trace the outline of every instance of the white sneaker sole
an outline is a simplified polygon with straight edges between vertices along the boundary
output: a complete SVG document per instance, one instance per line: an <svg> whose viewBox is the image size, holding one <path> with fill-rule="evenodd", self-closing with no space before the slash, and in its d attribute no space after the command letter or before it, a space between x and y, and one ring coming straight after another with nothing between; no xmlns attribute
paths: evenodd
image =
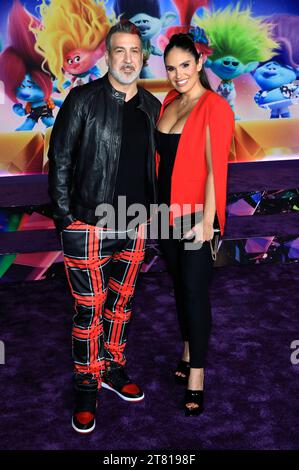
<svg viewBox="0 0 299 470"><path fill-rule="evenodd" d="M103 382L102 383L102 387L112 391L115 393L121 398L126 401L131 402L138 402L143 400L145 395L144 394L140 397L136 398L129 398L124 396L114 389L107 384Z"/></svg>
<svg viewBox="0 0 299 470"><path fill-rule="evenodd" d="M75 431L82 434L87 434L91 432L95 429L96 424L96 420L93 425L90 429L86 430L83 430L76 427L74 423L74 422L72 417L72 426Z"/></svg>

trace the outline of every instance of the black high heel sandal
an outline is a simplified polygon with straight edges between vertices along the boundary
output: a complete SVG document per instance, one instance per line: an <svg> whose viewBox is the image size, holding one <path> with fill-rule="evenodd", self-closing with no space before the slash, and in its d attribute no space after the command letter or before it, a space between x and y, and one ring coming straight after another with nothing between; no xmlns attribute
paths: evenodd
<svg viewBox="0 0 299 470"><path fill-rule="evenodd" d="M203 390L191 390L187 389L185 395L185 400L184 404L185 412L185 416L197 416L203 412L203 401L204 395ZM198 406L190 408L186 406L189 403L193 403L197 405Z"/></svg>
<svg viewBox="0 0 299 470"><path fill-rule="evenodd" d="M180 360L175 371L174 375L176 383L181 384L187 384L190 373L190 362L182 360ZM185 375L181 376L183 375L177 375L176 373L178 372Z"/></svg>

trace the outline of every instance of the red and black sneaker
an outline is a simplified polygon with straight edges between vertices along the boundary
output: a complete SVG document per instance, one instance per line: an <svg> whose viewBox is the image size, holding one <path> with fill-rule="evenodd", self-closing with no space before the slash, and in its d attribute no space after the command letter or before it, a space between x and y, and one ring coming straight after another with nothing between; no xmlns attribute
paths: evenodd
<svg viewBox="0 0 299 470"><path fill-rule="evenodd" d="M103 378L102 387L110 390L114 392L125 401L134 402L138 402L144 399L144 394L141 388L129 378L123 366L121 366L118 364L111 364L111 365L106 372Z"/></svg>
<svg viewBox="0 0 299 470"><path fill-rule="evenodd" d="M88 433L94 430L96 423L95 416L96 412L97 398L98 384L96 379L92 378L92 374L75 374L75 406L72 419L72 426L78 433Z"/></svg>

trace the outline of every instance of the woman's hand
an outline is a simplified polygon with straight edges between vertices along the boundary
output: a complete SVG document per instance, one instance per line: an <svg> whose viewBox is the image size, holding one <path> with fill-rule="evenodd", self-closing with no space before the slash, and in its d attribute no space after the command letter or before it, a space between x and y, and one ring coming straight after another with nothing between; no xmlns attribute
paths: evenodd
<svg viewBox="0 0 299 470"><path fill-rule="evenodd" d="M203 242L207 241L212 240L214 236L214 232L213 223L205 222L201 222L197 224L193 227L193 228L184 234L184 239L190 239L194 237L194 239L193 243Z"/></svg>

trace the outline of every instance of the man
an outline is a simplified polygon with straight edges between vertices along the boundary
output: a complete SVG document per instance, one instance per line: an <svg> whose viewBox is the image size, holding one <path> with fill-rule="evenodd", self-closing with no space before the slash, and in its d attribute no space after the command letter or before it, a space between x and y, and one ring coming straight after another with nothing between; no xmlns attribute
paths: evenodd
<svg viewBox="0 0 299 470"><path fill-rule="evenodd" d="M127 338L127 328L131 314L131 303L137 276L144 258L145 241L144 236L144 224L137 225L136 229L123 232L112 226L104 226L98 216L97 207L104 204L111 204L117 211L119 195L127 198L127 205L138 203L146 206L156 201L154 150L154 129L160 110L160 102L146 90L136 85L144 61L139 30L131 22L124 20L112 27L106 39L108 73L103 77L83 86L74 88L67 96L57 116L51 135L49 150L49 192L53 205L53 216L57 228L61 233L66 273L75 303L75 314L73 318L72 351L74 362L75 406L72 421L73 428L82 434L94 430L97 391L102 385L118 394L124 400L133 402L143 400L144 394L140 387L129 378L124 367L126 362L124 351Z"/></svg>

